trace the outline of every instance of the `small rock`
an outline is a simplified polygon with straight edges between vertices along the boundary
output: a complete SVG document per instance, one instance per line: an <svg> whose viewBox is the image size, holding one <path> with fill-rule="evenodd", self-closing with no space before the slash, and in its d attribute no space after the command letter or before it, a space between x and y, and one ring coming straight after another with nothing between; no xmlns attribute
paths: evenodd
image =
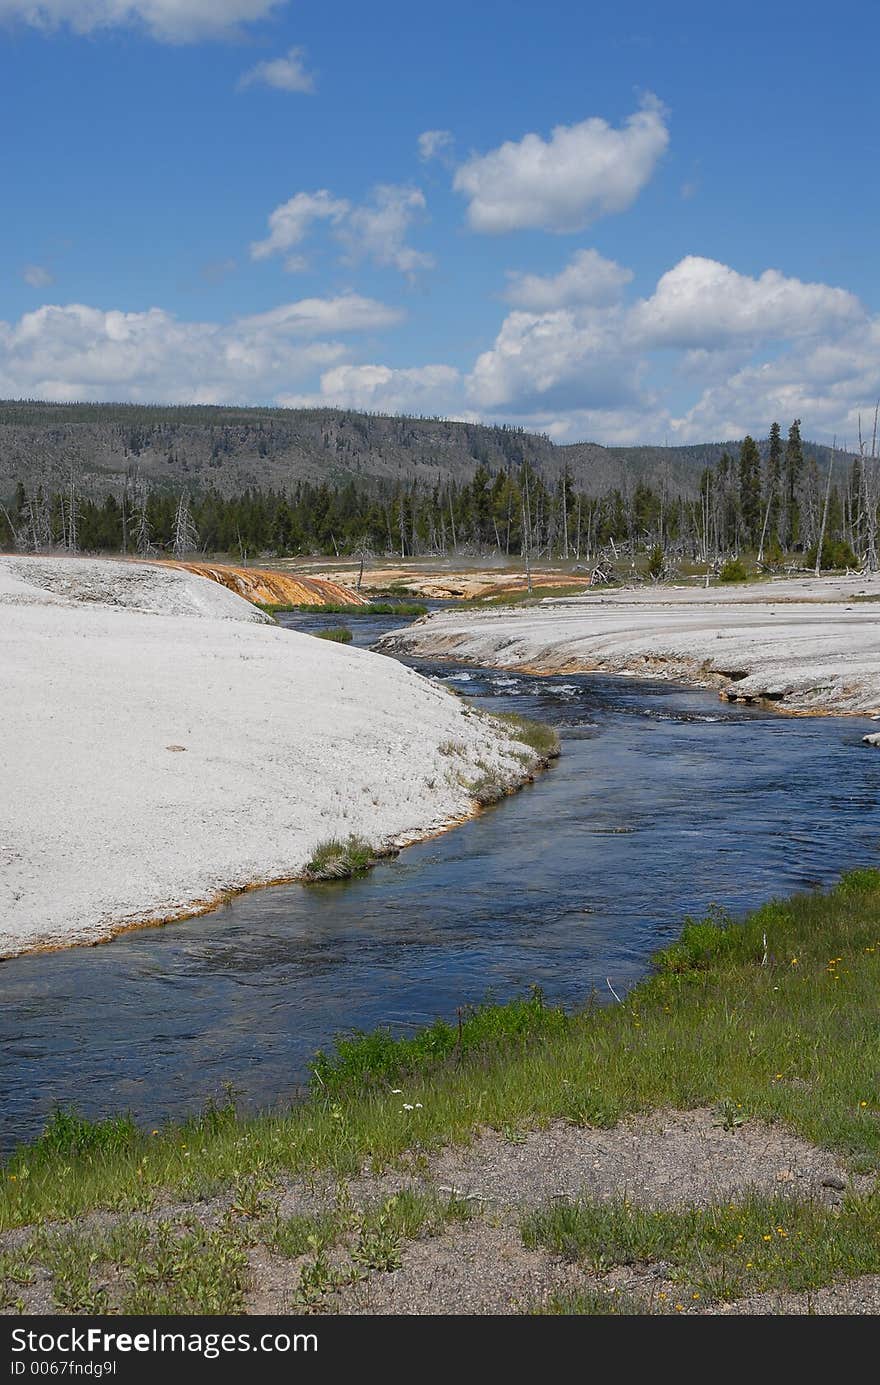
<svg viewBox="0 0 880 1385"><path fill-rule="evenodd" d="M167 751L174 752L183 752L187 749L184 745L173 744L165 747Z"/></svg>
<svg viewBox="0 0 880 1385"><path fill-rule="evenodd" d="M870 733L863 737L863 743L874 746L880 746L880 733Z"/></svg>
<svg viewBox="0 0 880 1385"><path fill-rule="evenodd" d="M846 1182L836 1174L830 1174L822 1177L822 1186L831 1189L841 1191L846 1189Z"/></svg>

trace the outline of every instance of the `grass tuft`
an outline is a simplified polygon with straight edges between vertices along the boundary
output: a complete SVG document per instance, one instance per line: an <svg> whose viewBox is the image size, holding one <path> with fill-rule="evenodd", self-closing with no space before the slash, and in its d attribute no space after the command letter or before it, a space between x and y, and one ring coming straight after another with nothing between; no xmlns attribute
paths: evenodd
<svg viewBox="0 0 880 1385"><path fill-rule="evenodd" d="M320 843L314 850L304 872L304 879L311 881L323 881L344 879L363 874L376 862L377 856L370 843L360 836L352 834L346 839L333 838Z"/></svg>
<svg viewBox="0 0 880 1385"><path fill-rule="evenodd" d="M527 745L545 760L556 758L560 755L560 738L555 728L547 724L512 713L505 714L493 714L493 719L501 723L508 731L512 738Z"/></svg>
<svg viewBox="0 0 880 1385"><path fill-rule="evenodd" d="M314 637L320 639L338 643L348 643L352 641L353 637L352 631L345 627L334 627L322 631L314 632Z"/></svg>

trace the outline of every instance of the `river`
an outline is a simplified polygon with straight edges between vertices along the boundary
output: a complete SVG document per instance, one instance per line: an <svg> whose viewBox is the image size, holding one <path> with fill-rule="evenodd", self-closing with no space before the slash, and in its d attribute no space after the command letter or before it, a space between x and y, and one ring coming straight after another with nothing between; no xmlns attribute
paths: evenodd
<svg viewBox="0 0 880 1385"><path fill-rule="evenodd" d="M652 952L676 935L686 914L700 915L715 902L737 914L777 894L829 884L848 866L878 863L880 836L880 755L860 743L872 723L850 718L797 718L721 703L715 694L633 679L593 675L540 677L420 662L416 666L490 710L513 711L554 723L562 736L563 756L532 785L452 832L408 849L360 880L319 886L280 886L244 894L200 919L123 935L107 945L20 957L0 965L0 1142L4 1148L38 1134L53 1104L73 1105L92 1118L127 1109L147 1124L192 1113L231 1084L245 1110L287 1104L301 1093L310 1056L340 1031L386 1024L399 1033L487 997L505 999L539 983L550 1000L573 1006L625 990L646 973ZM373 617L355 623L359 645L404 622ZM342 623L340 617L281 617L309 630Z"/></svg>

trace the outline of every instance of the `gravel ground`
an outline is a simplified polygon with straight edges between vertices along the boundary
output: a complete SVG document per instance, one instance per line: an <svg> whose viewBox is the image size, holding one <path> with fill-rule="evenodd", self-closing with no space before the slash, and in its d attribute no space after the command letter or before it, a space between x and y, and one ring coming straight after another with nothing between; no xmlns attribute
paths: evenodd
<svg viewBox="0 0 880 1385"><path fill-rule="evenodd" d="M669 1208L735 1201L754 1191L819 1201L834 1209L847 1189L862 1195L873 1186L873 1178L851 1176L837 1158L779 1127L753 1122L725 1131L711 1110L653 1112L608 1130L583 1129L559 1123L511 1141L493 1131L480 1135L471 1146L444 1150L418 1175L395 1171L378 1177L366 1173L342 1186L289 1179L275 1187L270 1197L281 1219L334 1207L340 1195L354 1210L375 1206L403 1188L468 1198L473 1219L401 1245L401 1267L389 1272L373 1270L326 1292L313 1311L338 1315L508 1315L532 1310L556 1294L591 1291L635 1297L647 1312L683 1312L687 1314L872 1314L880 1310L880 1276L868 1276L804 1294L763 1293L733 1303L707 1304L682 1296L663 1265L633 1264L602 1275L543 1250L531 1251L523 1247L518 1227L523 1213L555 1198L583 1195L602 1201L625 1197L639 1207ZM300 1273L312 1257L287 1260L274 1253L260 1238L259 1223L253 1223L247 1312L253 1315L296 1311ZM221 1226L234 1199L232 1195L191 1206L164 1206L135 1219L151 1225L186 1215L210 1226ZM20 1291L27 1313L53 1312L51 1278L38 1267L34 1282ZM112 1213L96 1213L72 1225L76 1230L107 1230L122 1218ZM344 1276L352 1267L350 1243L328 1253L328 1264ZM0 1251L20 1248L31 1236L24 1227L0 1237Z"/></svg>

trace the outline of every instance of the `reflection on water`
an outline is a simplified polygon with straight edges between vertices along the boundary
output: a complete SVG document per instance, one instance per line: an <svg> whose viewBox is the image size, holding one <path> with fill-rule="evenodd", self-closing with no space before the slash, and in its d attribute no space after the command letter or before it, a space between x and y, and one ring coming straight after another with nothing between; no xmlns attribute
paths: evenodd
<svg viewBox="0 0 880 1385"><path fill-rule="evenodd" d="M595 989L607 999L607 977L618 992L644 975L652 952L677 933L683 917L717 901L738 912L775 894L830 882L846 866L875 862L880 829L880 756L859 744L867 725L856 719L790 719L721 704L713 694L592 675L542 679L484 670L420 665L489 709L519 712L556 723L564 740L563 757L539 781L461 829L407 850L360 881L315 887L283 886L243 895L209 915L164 929L128 934L105 946L17 959L0 966L0 1106L5 1146L36 1134L53 1102L75 1103L91 1117L128 1107L145 1122L190 1112L231 1082L249 1108L290 1101L304 1080L310 1055L341 1029L386 1023L400 1030L491 995L503 999L538 982L550 998L577 1006ZM371 640L392 622L369 621Z"/></svg>

